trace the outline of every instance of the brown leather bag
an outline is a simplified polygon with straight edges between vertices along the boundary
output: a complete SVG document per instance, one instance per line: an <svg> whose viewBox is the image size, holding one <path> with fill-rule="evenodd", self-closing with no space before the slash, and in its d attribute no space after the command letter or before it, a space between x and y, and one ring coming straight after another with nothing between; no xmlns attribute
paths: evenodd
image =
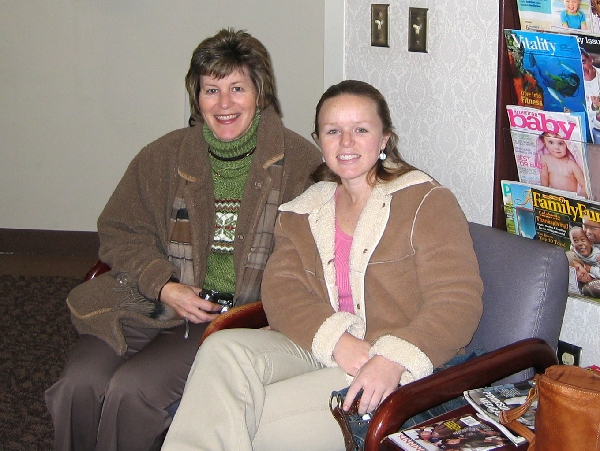
<svg viewBox="0 0 600 451"><path fill-rule="evenodd" d="M529 443L528 451L585 451L600 450L600 376L594 372L579 367L556 365L547 368L544 374L535 376L535 386L530 390L526 403L512 410L500 412L500 422L518 434L527 439ZM535 418L535 433L517 420L536 399L538 403Z"/></svg>

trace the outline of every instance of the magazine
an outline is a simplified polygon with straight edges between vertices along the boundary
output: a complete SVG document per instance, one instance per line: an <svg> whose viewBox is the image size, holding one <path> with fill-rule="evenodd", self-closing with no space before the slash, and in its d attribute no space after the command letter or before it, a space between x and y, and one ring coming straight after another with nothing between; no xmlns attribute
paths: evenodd
<svg viewBox="0 0 600 451"><path fill-rule="evenodd" d="M516 213L514 205L512 201L511 184L509 183L501 183L503 202L503 207L505 216L506 232L516 235L521 235L520 231L517 227L517 223L515 220ZM532 236L528 237L532 239Z"/></svg>
<svg viewBox="0 0 600 451"><path fill-rule="evenodd" d="M533 386L533 381L527 381L517 384L507 384L470 390L464 392L465 399L485 418L487 419L515 444L518 445L526 441L524 438L514 433L501 424L499 418L499 413L522 405L525 401L530 390ZM537 406L537 401L534 401L528 409L522 416L517 420L534 431L535 424L535 413Z"/></svg>
<svg viewBox="0 0 600 451"><path fill-rule="evenodd" d="M570 190L575 194L587 197L590 190L588 171L585 155L586 151L583 132L587 124L587 118L584 112L574 113L550 112L526 107L507 105L507 111L515 156L520 182L536 185L549 185L559 189ZM566 162L569 173L573 178L569 180L562 178L562 172ZM561 178L552 177L552 170L558 170L561 174ZM572 160L573 164L568 165L568 160Z"/></svg>
<svg viewBox="0 0 600 451"><path fill-rule="evenodd" d="M543 111L538 109L521 106L507 105L506 107L511 130L515 130L530 133L539 134L543 132L557 134L564 139L578 141L585 141L585 135L581 124L585 124L586 115L582 112L559 112Z"/></svg>
<svg viewBox="0 0 600 451"><path fill-rule="evenodd" d="M569 294L583 297L590 301L598 302L600 298L600 203L574 196L568 196L562 191L510 181L502 181L503 199L509 232L526 237L548 242L560 246L565 250L569 265Z"/></svg>
<svg viewBox="0 0 600 451"><path fill-rule="evenodd" d="M567 8L562 0L517 0L517 4L521 26L522 30L541 30L563 32L567 32L573 30L589 30L595 33L597 24L592 22L592 17L590 5L590 1L583 0L578 5L574 5Z"/></svg>
<svg viewBox="0 0 600 451"><path fill-rule="evenodd" d="M426 426L408 429L388 436L391 441L403 450L433 451L449 449L479 451L492 450L506 445L510 443L488 420L468 415L439 422Z"/></svg>
<svg viewBox="0 0 600 451"><path fill-rule="evenodd" d="M534 217L530 200L530 185L526 184L508 181L501 181L502 189L503 201L507 225L507 231L510 233L532 239L536 239L536 231Z"/></svg>
<svg viewBox="0 0 600 451"><path fill-rule="evenodd" d="M586 144L586 157L588 173L588 183L589 185L588 198L599 203L600 199L600 144Z"/></svg>
<svg viewBox="0 0 600 451"><path fill-rule="evenodd" d="M520 182L535 185L548 185L556 189L561 189L567 193L591 199L591 184L588 171L588 165L584 155L587 151L585 143L563 139L550 135L539 135L515 131L511 131L516 163ZM562 148L563 156L557 158L552 154L553 150L552 146ZM569 179L562 179L561 171L566 162L569 173ZM561 175L558 179L552 178L552 169Z"/></svg>
<svg viewBox="0 0 600 451"><path fill-rule="evenodd" d="M591 371L592 371L597 374L600 375L600 367L597 365L591 365L584 368L588 370Z"/></svg>
<svg viewBox="0 0 600 451"><path fill-rule="evenodd" d="M580 48L576 36L539 32L515 30L504 30L507 45L509 61L512 74L512 83L518 105L530 107L548 111L579 111L586 112L584 81Z"/></svg>
<svg viewBox="0 0 600 451"><path fill-rule="evenodd" d="M574 35L579 43L582 56L582 68L584 79L584 88L588 118L588 123L591 135L591 140L588 139L588 142L600 143L600 36L581 34Z"/></svg>

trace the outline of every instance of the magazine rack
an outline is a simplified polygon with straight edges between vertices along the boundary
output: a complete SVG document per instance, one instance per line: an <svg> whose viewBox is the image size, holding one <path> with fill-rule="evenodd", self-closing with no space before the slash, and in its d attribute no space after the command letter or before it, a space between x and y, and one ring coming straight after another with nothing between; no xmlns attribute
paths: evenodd
<svg viewBox="0 0 600 451"><path fill-rule="evenodd" d="M506 231L501 184L501 180L511 180L518 181L518 173L511 139L506 132L509 128L508 118L506 112L506 105L516 104L511 83L511 75L506 42L503 32L504 29L521 29L516 0L499 0L499 7L498 58L497 77L496 112L495 136L494 180L493 197L493 211L492 226Z"/></svg>

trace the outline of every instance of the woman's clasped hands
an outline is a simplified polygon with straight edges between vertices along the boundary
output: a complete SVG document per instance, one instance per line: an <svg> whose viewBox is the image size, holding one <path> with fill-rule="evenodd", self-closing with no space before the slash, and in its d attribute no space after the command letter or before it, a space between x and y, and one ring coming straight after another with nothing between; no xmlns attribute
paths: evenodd
<svg viewBox="0 0 600 451"><path fill-rule="evenodd" d="M346 332L340 338L333 351L333 357L342 370L354 378L349 388L343 404L343 410L348 411L357 395L362 389L362 393L357 412L361 415L373 412L385 398L397 388L405 368L399 364L379 355L369 358L369 353L371 346L368 342L357 338Z"/></svg>

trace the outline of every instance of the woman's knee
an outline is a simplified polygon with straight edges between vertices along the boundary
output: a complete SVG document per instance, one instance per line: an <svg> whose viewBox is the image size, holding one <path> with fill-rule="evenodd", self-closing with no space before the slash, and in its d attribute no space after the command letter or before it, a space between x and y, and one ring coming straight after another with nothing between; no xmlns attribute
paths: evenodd
<svg viewBox="0 0 600 451"><path fill-rule="evenodd" d="M127 361L114 373L108 384L105 396L105 404L113 406L138 406L145 405L160 410L166 408L174 402L181 394L171 393L179 390L178 383L174 383L169 376L170 368L162 366L159 359L152 362ZM180 390L183 391L184 382L182 380Z"/></svg>
<svg viewBox="0 0 600 451"><path fill-rule="evenodd" d="M261 424L253 440L253 449L257 451L265 451L283 449L291 451L300 451L309 449L315 451L341 451L345 450L343 434L328 408L324 409L302 412L296 415L281 418L276 421ZM285 434L280 433L285 430Z"/></svg>
<svg viewBox="0 0 600 451"><path fill-rule="evenodd" d="M63 397L69 394L73 396L86 396L90 395L100 398L103 394L116 369L125 361L113 351L107 344L94 336L84 335L78 339L69 356L60 378L48 391L60 391Z"/></svg>
<svg viewBox="0 0 600 451"><path fill-rule="evenodd" d="M259 427L254 438L253 447L257 450L281 449L296 450L308 449L317 450L344 450L343 436L329 408L329 399L332 391L341 389L347 385L346 375L340 368L324 368L278 382L267 387L265 401ZM282 436L278 431L288 431Z"/></svg>
<svg viewBox="0 0 600 451"><path fill-rule="evenodd" d="M115 372L123 363L126 359L117 355L114 350L99 338L89 335L82 335L78 339L70 353L60 378L56 383L47 390L45 394L46 402L50 411L57 415L67 410L72 411L78 416L79 409L89 410L101 409L107 388Z"/></svg>
<svg viewBox="0 0 600 451"><path fill-rule="evenodd" d="M108 384L105 395L106 399L119 400L131 397L141 397L145 396L144 391L151 388L151 377L149 380L149 384L145 385L142 379L143 375L137 373L139 372L131 371L128 367L127 362L114 373Z"/></svg>
<svg viewBox="0 0 600 451"><path fill-rule="evenodd" d="M198 352L205 358L216 359L221 359L232 354L236 355L240 353L244 354L255 345L264 339L259 330L235 328L233 329L224 329L210 335L203 343Z"/></svg>
<svg viewBox="0 0 600 451"><path fill-rule="evenodd" d="M202 347L208 346L210 348L216 347L218 349L232 345L240 345L248 344L255 340L257 335L260 335L263 331L259 329L232 328L230 329L226 329L220 330L212 334L203 342Z"/></svg>

